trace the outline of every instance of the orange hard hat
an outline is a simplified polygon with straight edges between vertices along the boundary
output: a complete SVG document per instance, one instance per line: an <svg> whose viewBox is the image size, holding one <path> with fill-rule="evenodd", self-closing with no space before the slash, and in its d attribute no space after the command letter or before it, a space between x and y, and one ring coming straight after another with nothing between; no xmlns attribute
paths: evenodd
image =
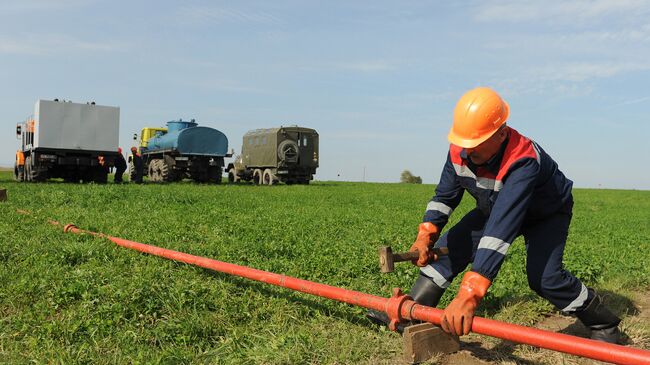
<svg viewBox="0 0 650 365"><path fill-rule="evenodd" d="M472 148L477 146L486 140L496 132L506 121L509 115L509 105L493 90L486 87L479 87L465 93L460 99L457 104L454 111L453 125L448 135L449 142L460 147L467 148Z"/></svg>

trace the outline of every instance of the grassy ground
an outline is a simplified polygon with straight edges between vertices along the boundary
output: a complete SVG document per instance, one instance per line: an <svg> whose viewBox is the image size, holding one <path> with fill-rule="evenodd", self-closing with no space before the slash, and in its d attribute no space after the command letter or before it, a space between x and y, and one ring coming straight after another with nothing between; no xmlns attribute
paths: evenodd
<svg viewBox="0 0 650 365"><path fill-rule="evenodd" d="M410 246L425 206L435 189L430 185L377 184L322 182L307 186L213 186L185 183L166 185L74 185L55 182L43 184L16 184L8 172L1 172L0 187L8 189L9 201L0 204L0 362L5 363L286 363L390 363L401 357L401 337L368 324L362 309L141 254L114 245L98 238L65 234L45 221L52 219L120 237L257 268L387 297L392 287L409 288L418 272L411 264L399 265L393 274L383 276L378 270L376 248L384 244L403 251ZM565 258L566 267L587 283L607 292L617 311L632 316L632 295L650 285L650 266L647 262L650 244L650 191L577 190L574 217ZM532 325L554 309L526 288L523 241L517 240L478 315ZM473 207L471 199L465 199L452 218L452 224ZM443 297L443 306L453 297L454 288ZM17 214L16 209L32 211L31 215Z"/></svg>

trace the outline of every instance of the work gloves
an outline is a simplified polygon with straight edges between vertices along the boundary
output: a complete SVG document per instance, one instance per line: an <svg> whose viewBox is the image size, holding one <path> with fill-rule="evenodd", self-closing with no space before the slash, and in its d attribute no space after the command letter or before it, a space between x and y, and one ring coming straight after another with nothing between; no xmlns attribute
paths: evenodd
<svg viewBox="0 0 650 365"><path fill-rule="evenodd" d="M466 335L470 332L475 311L491 284L490 280L475 272L469 271L464 275L457 295L445 309L441 319L441 328L449 334L458 336L462 335Z"/></svg>
<svg viewBox="0 0 650 365"><path fill-rule="evenodd" d="M437 226L429 222L425 222L420 224L417 238L408 252L419 251L419 259L413 263L420 267L426 266L430 261L434 261L438 259L437 255L432 251L429 250L429 246L434 244L438 240L440 233Z"/></svg>

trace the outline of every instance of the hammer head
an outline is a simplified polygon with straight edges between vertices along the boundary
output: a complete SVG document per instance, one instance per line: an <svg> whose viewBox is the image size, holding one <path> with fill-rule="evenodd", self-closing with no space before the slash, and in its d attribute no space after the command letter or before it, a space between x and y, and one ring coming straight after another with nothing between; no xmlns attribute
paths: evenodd
<svg viewBox="0 0 650 365"><path fill-rule="evenodd" d="M392 250L390 246L383 246L378 249L379 255L380 267L382 273L388 273L394 271L394 266L393 255Z"/></svg>

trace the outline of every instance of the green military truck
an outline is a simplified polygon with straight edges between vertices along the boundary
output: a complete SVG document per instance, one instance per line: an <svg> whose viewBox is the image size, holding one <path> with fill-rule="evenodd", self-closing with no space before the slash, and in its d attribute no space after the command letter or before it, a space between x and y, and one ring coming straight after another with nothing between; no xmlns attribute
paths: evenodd
<svg viewBox="0 0 650 365"><path fill-rule="evenodd" d="M318 166L318 133L313 129L295 126L253 130L244 134L241 154L235 157L234 163L230 163L227 168L229 183L235 183L241 181L251 181L257 185L271 185L281 182L288 184L308 184L312 180Z"/></svg>

